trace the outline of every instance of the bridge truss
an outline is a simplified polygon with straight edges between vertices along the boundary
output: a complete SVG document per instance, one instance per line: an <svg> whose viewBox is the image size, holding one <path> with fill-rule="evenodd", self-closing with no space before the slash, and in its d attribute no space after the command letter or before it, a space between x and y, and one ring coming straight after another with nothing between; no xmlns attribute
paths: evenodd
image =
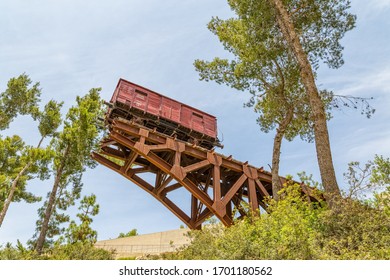
<svg viewBox="0 0 390 280"><path fill-rule="evenodd" d="M248 208L255 213L266 211L267 207L265 198L272 195L271 174L261 168L256 168L245 163L235 160L230 156L225 156L217 153L176 139L123 119L118 118L111 121L109 135L101 143L101 150L97 153L93 152L92 157L98 162L123 176L147 192L159 201L187 225L190 229L200 229L203 222L208 218L214 215L226 226L232 225L234 217L247 215ZM185 210L170 199L171 195L180 190L184 190L190 194L190 210ZM140 177L144 173L153 174L153 180L146 180ZM310 188L302 186L302 191L309 194Z"/></svg>

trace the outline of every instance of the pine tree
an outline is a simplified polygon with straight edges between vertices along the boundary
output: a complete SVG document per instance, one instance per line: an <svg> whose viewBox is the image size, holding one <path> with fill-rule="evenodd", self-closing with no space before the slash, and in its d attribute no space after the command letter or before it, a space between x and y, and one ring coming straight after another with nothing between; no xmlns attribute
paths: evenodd
<svg viewBox="0 0 390 280"><path fill-rule="evenodd" d="M318 161L323 185L328 194L338 196L340 192L336 179L331 155L327 124L328 115L326 111L329 101L330 92L320 92L317 88L315 82L315 72L321 60L333 68L337 68L343 65L341 39L345 33L354 27L356 17L347 12L351 3L347 0L338 1L334 0L315 1L311 0L286 1L276 0L263 0L259 1L241 0L228 0L229 4L238 17L223 21L216 17L209 23L209 28L218 36L225 48L240 59L229 64L217 59L211 62L218 65L206 64L198 61L194 64L201 73L201 78L213 79L220 83L226 83L238 89L248 89L253 93L269 93L270 89L281 88L284 82L279 72L285 73L286 65L292 65L296 74L291 81L296 81L296 92L284 91L285 100L274 98L267 104L262 101L268 98L259 95L260 102L256 104L264 115L272 116L273 122L282 125L275 140L275 147L279 146L281 138L286 131L283 126L290 119L292 107L300 106L304 101L306 115L301 116L310 125L304 125L300 121L301 129L298 134L303 135L311 135L305 128L313 129ZM293 101L288 107L288 97ZM265 123L261 123L263 129L267 127ZM277 115L277 109L284 113ZM272 163L277 163L275 155ZM293 113L292 122L297 114Z"/></svg>
<svg viewBox="0 0 390 280"><path fill-rule="evenodd" d="M14 199L16 193L24 190L28 180L34 178L34 175L38 176L41 180L48 179L49 175L49 170L47 167L53 158L54 154L50 147L41 148L41 144L46 137L52 137L61 123L60 109L63 103L58 103L52 99L46 105L43 111L37 113L37 120L39 120L38 128L41 135L41 138L37 146L34 148L30 146L25 146L21 153L18 168L14 168L15 171L19 170L16 174L16 176L12 176L7 188L8 192L7 198L2 206L0 214L0 228L8 210L9 206Z"/></svg>
<svg viewBox="0 0 390 280"><path fill-rule="evenodd" d="M96 203L96 197L93 193L92 195L83 197L78 208L81 212L76 215L80 220L81 223L78 226L75 221L71 221L65 235L66 240L68 244L73 244L78 242L85 243L94 244L97 239L97 231L93 230L90 226L93 221L92 217L97 215L99 212L99 204Z"/></svg>
<svg viewBox="0 0 390 280"><path fill-rule="evenodd" d="M64 121L64 127L52 140L51 144L55 154L52 169L54 176L53 187L43 208L40 209L40 220L37 221L36 243L32 241L38 253L41 253L46 241L49 232L49 238L63 230L57 226L62 222L70 220L67 215L59 212L59 210L66 210L69 206L74 205L75 200L79 198L82 186L81 179L83 173L87 167L92 168L96 166L96 162L94 162L90 156L91 151L97 146L99 133L99 129L97 125L97 120L102 112L102 103L99 95L100 89L96 88L90 90L88 94L83 97L77 97L76 101L77 105L70 108ZM69 184L73 187L69 191Z"/></svg>

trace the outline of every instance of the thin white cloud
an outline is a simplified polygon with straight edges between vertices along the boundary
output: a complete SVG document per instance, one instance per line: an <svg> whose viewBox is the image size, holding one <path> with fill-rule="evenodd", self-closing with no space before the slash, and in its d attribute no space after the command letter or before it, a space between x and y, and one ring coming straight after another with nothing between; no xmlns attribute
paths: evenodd
<svg viewBox="0 0 390 280"><path fill-rule="evenodd" d="M350 158L354 158L358 160L361 159L373 159L374 155L377 154L388 156L390 155L390 132L385 134L378 137L373 137L361 143L350 148L347 155Z"/></svg>
<svg viewBox="0 0 390 280"><path fill-rule="evenodd" d="M346 80L345 87L339 90L339 93L343 95L364 96L371 96L390 92L390 67L382 69L375 69L378 71L369 73L365 72L361 73L357 73L351 77L347 77Z"/></svg>

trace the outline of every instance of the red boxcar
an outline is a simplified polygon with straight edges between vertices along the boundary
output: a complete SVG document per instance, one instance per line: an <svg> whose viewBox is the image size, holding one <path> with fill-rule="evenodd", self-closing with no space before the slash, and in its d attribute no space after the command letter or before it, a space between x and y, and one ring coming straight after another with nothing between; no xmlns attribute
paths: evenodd
<svg viewBox="0 0 390 280"><path fill-rule="evenodd" d="M209 149L215 146L221 146L217 136L217 122L216 117L167 97L146 88L122 79L120 79L110 102L113 106L109 111L108 119L112 119L118 116L123 118L135 120L136 122L149 128L157 129L158 131L171 136L175 135L178 139L199 145Z"/></svg>

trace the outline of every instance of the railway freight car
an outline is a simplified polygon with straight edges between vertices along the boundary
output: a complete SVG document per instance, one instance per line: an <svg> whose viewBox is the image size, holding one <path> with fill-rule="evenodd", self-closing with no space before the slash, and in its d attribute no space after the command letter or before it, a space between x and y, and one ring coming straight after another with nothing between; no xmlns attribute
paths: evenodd
<svg viewBox="0 0 390 280"><path fill-rule="evenodd" d="M172 99L153 91L123 79L120 79L110 101L110 108L108 111L106 119L110 122L117 117L125 118L148 128L157 130L159 132L176 138L186 142L192 143L205 148L210 149L217 146L223 147L217 137L217 122L216 117L197 109Z"/></svg>

